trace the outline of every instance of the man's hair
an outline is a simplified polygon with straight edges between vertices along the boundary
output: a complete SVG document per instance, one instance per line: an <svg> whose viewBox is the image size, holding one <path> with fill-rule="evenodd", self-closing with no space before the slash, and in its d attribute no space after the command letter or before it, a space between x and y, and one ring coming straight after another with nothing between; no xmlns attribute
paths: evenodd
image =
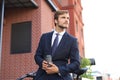
<svg viewBox="0 0 120 80"><path fill-rule="evenodd" d="M55 12L54 16L54 20L57 19L58 19L59 15L66 14L64 13L69 13L69 11L67 10L59 10Z"/></svg>

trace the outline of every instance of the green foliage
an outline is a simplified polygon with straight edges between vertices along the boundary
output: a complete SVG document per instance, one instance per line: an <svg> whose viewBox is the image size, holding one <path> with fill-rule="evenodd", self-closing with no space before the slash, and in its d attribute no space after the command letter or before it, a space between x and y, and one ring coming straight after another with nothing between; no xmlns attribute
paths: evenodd
<svg viewBox="0 0 120 80"><path fill-rule="evenodd" d="M84 68L88 67L86 68L88 68L87 72L80 76L80 77L87 78L91 80L93 80L93 76L90 74L92 73L91 64L90 60L86 58L82 58L81 61L81 66L79 67Z"/></svg>
<svg viewBox="0 0 120 80"><path fill-rule="evenodd" d="M84 67L90 66L90 60L86 58L82 58L81 61L81 66L79 67L84 68L86 68Z"/></svg>

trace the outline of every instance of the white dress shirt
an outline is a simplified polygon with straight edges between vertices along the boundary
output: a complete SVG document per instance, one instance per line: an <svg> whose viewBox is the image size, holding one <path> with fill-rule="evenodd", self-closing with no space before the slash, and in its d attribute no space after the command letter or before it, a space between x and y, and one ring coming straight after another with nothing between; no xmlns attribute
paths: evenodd
<svg viewBox="0 0 120 80"><path fill-rule="evenodd" d="M51 47L53 44L54 40L56 37L57 32L59 34L58 37L59 41L58 39L58 46L65 32L65 29L64 31L59 33L58 32L54 30L52 37L52 42Z"/></svg>

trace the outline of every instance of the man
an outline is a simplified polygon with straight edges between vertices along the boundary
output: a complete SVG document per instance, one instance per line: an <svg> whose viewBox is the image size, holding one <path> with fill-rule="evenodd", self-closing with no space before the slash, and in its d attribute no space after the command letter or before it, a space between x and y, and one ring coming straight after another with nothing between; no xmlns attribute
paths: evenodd
<svg viewBox="0 0 120 80"><path fill-rule="evenodd" d="M51 32L46 33L42 35L40 40L39 45L36 52L35 59L36 62L39 66L39 68L37 72L35 80L72 80L72 76L71 78L70 73L74 73L75 70L79 69L80 64L79 60L80 62L79 52L77 43L77 39L72 36L66 32L66 30L69 26L69 19L70 19L68 10L59 10L58 12L57 10L54 16L55 30ZM59 37L57 37L58 39L57 48L53 50L54 42L54 40L57 35ZM49 63L45 60L47 55L51 55L52 57L52 62L49 62Z"/></svg>

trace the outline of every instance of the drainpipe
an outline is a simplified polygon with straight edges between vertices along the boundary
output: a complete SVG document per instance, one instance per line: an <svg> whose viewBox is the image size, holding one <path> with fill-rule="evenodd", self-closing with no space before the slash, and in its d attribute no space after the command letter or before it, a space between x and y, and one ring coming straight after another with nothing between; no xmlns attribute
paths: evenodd
<svg viewBox="0 0 120 80"><path fill-rule="evenodd" d="M4 5L5 1L3 0L1 0L0 7L0 72L1 70L1 63L2 51L2 39L3 27L4 14Z"/></svg>

